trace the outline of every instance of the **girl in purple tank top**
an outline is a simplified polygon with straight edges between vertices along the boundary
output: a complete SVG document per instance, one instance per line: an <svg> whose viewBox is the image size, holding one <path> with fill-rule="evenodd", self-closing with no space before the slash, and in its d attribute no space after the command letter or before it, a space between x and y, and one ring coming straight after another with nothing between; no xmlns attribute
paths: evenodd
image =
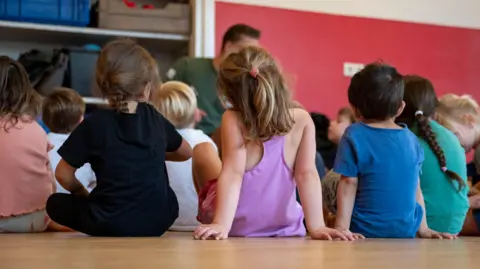
<svg viewBox="0 0 480 269"><path fill-rule="evenodd" d="M307 227L312 238L330 240L334 238L348 239L336 230L325 227L322 209L322 192L319 178L315 165L315 129L309 113L301 109L290 109L291 99L283 78L273 58L263 48L249 47L227 57L220 66L218 82L219 93L233 106L225 112L221 123L222 161L211 144L205 143L195 146L193 156L193 174L196 188L199 194L199 209L198 220L202 223L193 234L196 239L224 239L229 236L242 237L282 237L305 236L306 232L303 221L305 215ZM303 210L296 200L296 184L303 204Z"/></svg>

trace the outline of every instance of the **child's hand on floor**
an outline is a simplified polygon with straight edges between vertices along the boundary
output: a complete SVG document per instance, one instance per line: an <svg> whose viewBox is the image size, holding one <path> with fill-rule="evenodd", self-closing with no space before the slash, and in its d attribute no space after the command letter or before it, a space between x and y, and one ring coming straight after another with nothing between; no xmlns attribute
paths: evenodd
<svg viewBox="0 0 480 269"><path fill-rule="evenodd" d="M336 228L338 229L334 229L338 232L344 237L347 239L341 239L343 240L352 241L360 239L365 239L365 237L361 234L356 233L352 233L349 229L342 229Z"/></svg>
<svg viewBox="0 0 480 269"><path fill-rule="evenodd" d="M440 233L428 228L426 229L420 230L418 231L418 235L420 238L431 239L456 239L457 237L458 236L447 233Z"/></svg>
<svg viewBox="0 0 480 269"><path fill-rule="evenodd" d="M329 240L339 239L345 241L352 241L359 238L354 236L350 233L352 235L348 236L346 235L340 231L331 228L325 227L324 227L310 233L310 235L312 239L323 240ZM364 237L360 235L363 239Z"/></svg>
<svg viewBox="0 0 480 269"><path fill-rule="evenodd" d="M228 232L226 228L222 225L216 224L203 225L202 223L194 232L194 238L197 240L206 240L211 239L220 240L227 239L228 237Z"/></svg>

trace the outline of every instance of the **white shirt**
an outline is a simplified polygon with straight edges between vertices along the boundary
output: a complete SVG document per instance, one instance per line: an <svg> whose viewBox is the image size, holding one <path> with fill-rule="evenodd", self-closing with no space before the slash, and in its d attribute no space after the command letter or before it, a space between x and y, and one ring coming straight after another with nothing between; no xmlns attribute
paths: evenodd
<svg viewBox="0 0 480 269"><path fill-rule="evenodd" d="M192 159L184 162L166 162L167 171L169 178L170 185L177 197L179 205L179 216L170 229L176 231L193 231L200 224L197 220L198 206L198 196L194 185L192 173ZM206 142L210 143L218 150L215 144L211 138L203 133L201 130L189 129L180 129L182 130L177 130L187 143L193 148L198 144Z"/></svg>
<svg viewBox="0 0 480 269"><path fill-rule="evenodd" d="M58 164L62 158L60 156L57 151L61 147L68 137L68 134L61 134L49 132L48 136L48 140L54 147L49 153L50 162L52 167L52 171L56 172L55 171ZM76 171L75 175L78 180L84 185L89 192L95 187L96 183L96 178L94 173L91 168L90 164L87 163ZM57 192L62 193L71 193L64 189L57 181Z"/></svg>

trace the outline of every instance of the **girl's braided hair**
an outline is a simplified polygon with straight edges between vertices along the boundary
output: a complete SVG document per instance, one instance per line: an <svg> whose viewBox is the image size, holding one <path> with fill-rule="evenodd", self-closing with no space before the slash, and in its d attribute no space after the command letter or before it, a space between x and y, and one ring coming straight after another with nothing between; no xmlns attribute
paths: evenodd
<svg viewBox="0 0 480 269"><path fill-rule="evenodd" d="M405 123L410 127L414 126L416 124L418 127L418 134L430 147L436 156L442 170L451 180L457 182L459 191L465 187L465 181L456 173L448 169L447 162L444 152L438 143L437 138L429 123L430 119L435 113L436 108L438 107L439 103L432 84L429 80L422 77L410 75L412 76L404 76L405 86L404 99L406 106L398 120Z"/></svg>

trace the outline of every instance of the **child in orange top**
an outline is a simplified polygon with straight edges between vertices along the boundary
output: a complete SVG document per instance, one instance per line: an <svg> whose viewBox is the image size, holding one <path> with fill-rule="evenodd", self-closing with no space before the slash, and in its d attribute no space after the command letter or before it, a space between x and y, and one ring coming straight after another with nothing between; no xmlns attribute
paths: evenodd
<svg viewBox="0 0 480 269"><path fill-rule="evenodd" d="M17 232L24 233L45 231L48 227L50 220L45 210L47 198L54 192L55 186L47 152L51 149L48 144L47 135L35 120L41 110L41 98L30 85L26 71L19 63L5 56L0 56L0 153L0 172L0 232Z"/></svg>

